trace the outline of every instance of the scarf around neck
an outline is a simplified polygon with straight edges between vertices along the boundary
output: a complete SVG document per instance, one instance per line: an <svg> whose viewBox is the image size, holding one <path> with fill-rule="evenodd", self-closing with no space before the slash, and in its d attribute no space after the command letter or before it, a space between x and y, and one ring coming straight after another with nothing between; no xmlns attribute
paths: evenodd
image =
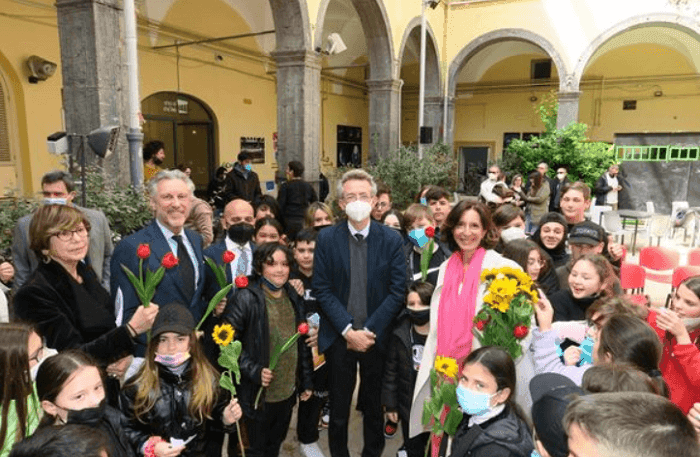
<svg viewBox="0 0 700 457"><path fill-rule="evenodd" d="M449 258L445 274L443 289L441 293L438 317L437 340L436 354L456 359L460 369L464 359L470 353L473 339L472 330L483 260L486 252L485 248L479 247L471 258L469 264L465 269L462 251L456 252Z"/></svg>

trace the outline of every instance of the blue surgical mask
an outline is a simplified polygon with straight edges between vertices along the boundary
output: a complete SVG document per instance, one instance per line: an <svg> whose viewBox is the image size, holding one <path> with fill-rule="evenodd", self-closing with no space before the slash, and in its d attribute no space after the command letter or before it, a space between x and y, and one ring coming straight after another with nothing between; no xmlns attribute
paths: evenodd
<svg viewBox="0 0 700 457"><path fill-rule="evenodd" d="M421 197L420 200L420 204L425 205L423 206L428 206L427 199L425 197Z"/></svg>
<svg viewBox="0 0 700 457"><path fill-rule="evenodd" d="M531 457L541 457L541 456L536 449L533 449L532 454L531 452Z"/></svg>
<svg viewBox="0 0 700 457"><path fill-rule="evenodd" d="M243 167L248 171L252 171L252 166L251 164L247 164Z"/></svg>
<svg viewBox="0 0 700 457"><path fill-rule="evenodd" d="M581 350L580 364L593 364L592 354L595 341L592 337L586 336L579 346Z"/></svg>
<svg viewBox="0 0 700 457"><path fill-rule="evenodd" d="M262 285L263 283L270 291L275 292L281 290L283 286L277 286L263 276L261 278Z"/></svg>
<svg viewBox="0 0 700 457"><path fill-rule="evenodd" d="M68 199L64 198L52 197L54 198L44 198L43 200L43 204L46 205L65 205L67 204L67 200Z"/></svg>
<svg viewBox="0 0 700 457"><path fill-rule="evenodd" d="M422 248L428 243L429 239L425 233L425 228L419 228L409 231L409 240L413 243L420 248Z"/></svg>
<svg viewBox="0 0 700 457"><path fill-rule="evenodd" d="M490 402L491 397L496 394L490 395L486 393L476 392L466 388L461 385L457 385L456 392L457 400L464 413L475 416L483 415L491 409Z"/></svg>

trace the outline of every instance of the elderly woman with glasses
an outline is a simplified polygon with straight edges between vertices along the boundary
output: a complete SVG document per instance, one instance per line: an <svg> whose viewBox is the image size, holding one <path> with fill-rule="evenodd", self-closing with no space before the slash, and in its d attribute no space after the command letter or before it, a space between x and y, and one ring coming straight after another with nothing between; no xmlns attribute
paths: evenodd
<svg viewBox="0 0 700 457"><path fill-rule="evenodd" d="M37 209L32 218L29 229L30 247L42 261L15 295L14 308L17 319L31 323L41 335L45 337L47 346L59 351L76 348L85 351L106 367L109 375L121 376L128 365L126 357L133 353L135 346L135 338L150 329L157 313L158 306L140 307L129 322L117 328L115 312L108 293L101 285L86 256L88 251L90 224L85 215L77 208L65 205L45 205Z"/></svg>

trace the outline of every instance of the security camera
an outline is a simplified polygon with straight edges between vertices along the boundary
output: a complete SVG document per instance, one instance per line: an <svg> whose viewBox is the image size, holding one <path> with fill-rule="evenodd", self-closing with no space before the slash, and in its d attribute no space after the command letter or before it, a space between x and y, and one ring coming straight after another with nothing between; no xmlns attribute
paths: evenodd
<svg viewBox="0 0 700 457"><path fill-rule="evenodd" d="M28 58L26 62L30 72L29 82L34 84L40 81L44 81L53 75L57 68L57 64L49 61L38 56L34 55Z"/></svg>
<svg viewBox="0 0 700 457"><path fill-rule="evenodd" d="M440 0L427 0L427 4L431 9L435 9L438 5L440 2Z"/></svg>
<svg viewBox="0 0 700 457"><path fill-rule="evenodd" d="M328 55L333 55L341 53L345 51L347 47L338 33L331 33L328 37L324 53Z"/></svg>
<svg viewBox="0 0 700 457"><path fill-rule="evenodd" d="M68 135L64 132L57 132L47 137L47 149L49 153L56 155L61 155L69 152L69 146Z"/></svg>

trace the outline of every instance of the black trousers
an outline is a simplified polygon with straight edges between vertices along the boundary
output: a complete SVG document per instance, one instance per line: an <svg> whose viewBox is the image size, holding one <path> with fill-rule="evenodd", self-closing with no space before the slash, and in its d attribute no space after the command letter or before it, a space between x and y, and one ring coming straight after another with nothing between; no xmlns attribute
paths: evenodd
<svg viewBox="0 0 700 457"><path fill-rule="evenodd" d="M295 393L287 399L280 402L270 403L266 402L263 417L259 419L244 419L246 425L249 443L249 447L246 450L246 457L278 457L281 445L285 439L290 425L293 408L296 402L297 394Z"/></svg>
<svg viewBox="0 0 700 457"><path fill-rule="evenodd" d="M297 436L300 443L305 444L310 444L318 441L319 437L318 425L322 408L327 399L327 395L319 395L327 393L328 362L313 372L313 394L308 401L299 401L297 421Z"/></svg>
<svg viewBox="0 0 700 457"><path fill-rule="evenodd" d="M331 457L349 457L348 444L348 425L352 399L356 381L358 363L360 368L360 389L358 400L363 416L363 430L364 446L361 457L380 457L384 448L385 440L383 429L383 415L381 403L381 386L385 354L380 350L374 347L364 353L349 351L345 339L340 336L325 353L329 364L329 390L331 406L330 410L329 441Z"/></svg>

